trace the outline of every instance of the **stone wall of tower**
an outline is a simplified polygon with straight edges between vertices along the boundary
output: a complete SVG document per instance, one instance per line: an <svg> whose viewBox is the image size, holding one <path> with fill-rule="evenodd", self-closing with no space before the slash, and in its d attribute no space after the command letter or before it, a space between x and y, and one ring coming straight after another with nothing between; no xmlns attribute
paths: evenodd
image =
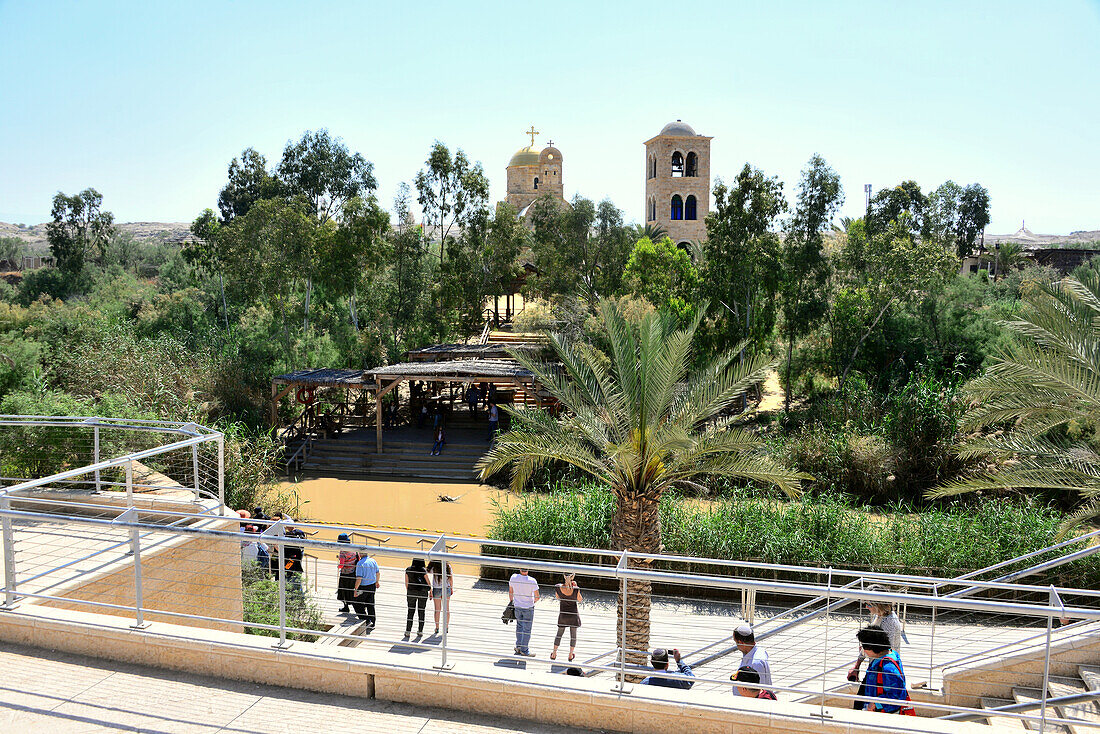
<svg viewBox="0 0 1100 734"><path fill-rule="evenodd" d="M553 159L549 159L545 149L540 156L540 164L539 175L540 183L538 195L549 193L558 198L564 200L564 191L562 178L563 172L562 160L559 153L555 155Z"/></svg>
<svg viewBox="0 0 1100 734"><path fill-rule="evenodd" d="M543 193L541 182L540 165L526 165L524 166L511 166L507 168L507 176L506 201L519 211L530 204ZM535 176L540 176L540 188L536 191L533 186Z"/></svg>
<svg viewBox="0 0 1100 734"><path fill-rule="evenodd" d="M710 183L710 136L658 136L646 142L645 171L646 177L644 219L645 223L662 225L674 242L702 240L706 237L705 217L709 211ZM673 196L678 194L686 204L688 196L696 196L696 220L675 220L671 218ZM672 156L678 151L685 159L685 175L688 154L694 152L698 157L696 177L672 177ZM651 161L656 158L656 175L652 176Z"/></svg>

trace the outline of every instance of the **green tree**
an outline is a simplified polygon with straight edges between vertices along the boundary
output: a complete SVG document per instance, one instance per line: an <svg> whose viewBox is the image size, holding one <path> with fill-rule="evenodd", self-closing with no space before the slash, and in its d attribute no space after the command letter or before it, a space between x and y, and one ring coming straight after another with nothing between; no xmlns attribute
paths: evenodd
<svg viewBox="0 0 1100 734"><path fill-rule="evenodd" d="M990 199L988 191L978 183L968 185L962 192L959 201L959 214L956 233L958 244L958 254L960 258L969 256L973 251L978 238L990 221Z"/></svg>
<svg viewBox="0 0 1100 734"><path fill-rule="evenodd" d="M427 249L422 228L415 223L411 210L411 199L408 185L402 182L394 201L395 226L388 234L390 256L387 276L382 287L387 290L383 300L384 310L389 320L392 339L391 357L400 353L399 343L426 326L430 291L423 284L430 282L429 273L431 264L427 257Z"/></svg>
<svg viewBox="0 0 1100 734"><path fill-rule="evenodd" d="M1026 254L1021 243L1008 241L996 243L992 248L982 255L982 260L989 263L995 280L1003 279L1005 275L1024 266L1026 259Z"/></svg>
<svg viewBox="0 0 1100 734"><path fill-rule="evenodd" d="M0 263L6 262L11 264L15 270L21 266L21 259L24 248L23 240L16 237L0 237Z"/></svg>
<svg viewBox="0 0 1100 734"><path fill-rule="evenodd" d="M255 203L244 216L236 218L231 226L223 228L220 238L222 255L230 282L241 294L265 304L274 316L283 334L285 354L288 367L295 367L295 360L290 321L302 303L306 274L301 267L302 259L315 250L318 226L310 211L299 200L267 199Z"/></svg>
<svg viewBox="0 0 1100 734"><path fill-rule="evenodd" d="M910 215L906 220L914 235L927 234L926 208L928 203L916 181L908 180L892 188L882 189L872 197L865 217L866 227L871 235L882 232L893 222L897 222L903 213Z"/></svg>
<svg viewBox="0 0 1100 734"><path fill-rule="evenodd" d="M775 485L790 496L797 496L803 475L784 468L759 452L759 438L733 425L730 414L744 392L763 378L774 362L759 354L739 364L737 348L716 355L695 371L688 371L698 318L682 329L670 314L650 314L635 326L627 321L612 302L603 301L598 309L611 345L608 355L556 333L548 338L554 361L542 362L522 351L513 355L565 409L556 418L542 411L507 409L512 419L512 429L500 436L478 465L484 479L503 469L511 469L513 488L522 488L538 468L554 463L572 466L611 489L617 502L611 533L611 548L652 555L662 552L659 502L663 493L674 486L695 486L700 476L721 476ZM620 598L619 633L625 628L628 663L641 663L649 646L650 584L632 581L626 584L627 608L624 620ZM650 560L631 559L632 568L649 568Z"/></svg>
<svg viewBox="0 0 1100 734"><path fill-rule="evenodd" d="M683 320L692 318L696 309L694 297L699 287L699 275L688 253L675 245L668 236L656 243L644 238L636 243L632 251L624 272L624 281L634 294L646 299L657 309L666 311Z"/></svg>
<svg viewBox="0 0 1100 734"><path fill-rule="evenodd" d="M1064 534L1086 520L1100 516L1100 456L1096 430L1100 423L1100 359L1096 326L1100 321L1100 272L1087 270L1080 277L1041 286L1024 295L1025 308L1006 325L1019 337L1017 342L997 352L985 373L964 386L964 394L973 406L963 420L963 430L997 429L967 442L958 450L961 458L992 460L1000 468L944 484L928 493L936 498L983 490L1039 490L1071 493L1081 501L1078 509L1061 526Z"/></svg>
<svg viewBox="0 0 1100 734"><path fill-rule="evenodd" d="M787 208L782 182L746 164L729 188L719 180L714 187L715 209L706 217L707 237L703 245L704 257L701 279L703 296L718 307L711 309L711 319L704 327L709 342L716 348L725 349L746 339L757 345L770 335L775 324L780 267L780 241L775 229L777 219Z"/></svg>
<svg viewBox="0 0 1100 734"><path fill-rule="evenodd" d="M836 211L843 202L843 194L839 177L820 155L814 154L802 174L795 212L787 224L784 242L780 252L781 278L779 289L783 317L782 332L787 341L785 409L789 410L792 387L791 379L794 341L809 332L826 313L828 304L826 288L829 275L829 265L824 252L825 233Z"/></svg>
<svg viewBox="0 0 1100 734"><path fill-rule="evenodd" d="M308 203L317 220L322 224L339 214L353 198L367 198L378 186L373 174L373 165L358 152L352 153L340 138L333 138L327 130L323 129L316 132L306 131L297 143L287 143L276 173L286 196L302 196Z"/></svg>
<svg viewBox="0 0 1100 734"><path fill-rule="evenodd" d="M221 236L223 226L212 209L207 208L191 223L190 230L194 238L183 250L183 256L190 265L201 272L217 275L220 300L224 323L227 332L229 328L227 300L225 294L224 271L224 262L221 249Z"/></svg>
<svg viewBox="0 0 1100 734"><path fill-rule="evenodd" d="M846 279L836 300L848 310L847 316L834 308L833 333L833 347L841 392L862 346L893 306L921 301L958 271L958 258L934 239L914 236L909 214L904 212L884 231L869 235L862 221L858 220L849 227L847 242L839 260Z"/></svg>
<svg viewBox="0 0 1100 734"><path fill-rule="evenodd" d="M592 242L598 215L597 205L591 200L577 195L568 206L549 194L541 197L531 204L530 217L532 228L531 246L533 263L537 272L536 277L528 281L528 291L532 295L546 299L583 295L594 299L593 288L599 277L602 255L598 243ZM605 209L605 222L613 219Z"/></svg>
<svg viewBox="0 0 1100 734"><path fill-rule="evenodd" d="M90 188L70 197L60 192L53 197L52 222L47 224L47 239L58 267L64 274L74 274L80 271L89 257L103 257L109 241L115 230L113 213L101 210L102 196L95 190Z"/></svg>
<svg viewBox="0 0 1100 734"><path fill-rule="evenodd" d="M461 226L480 211L485 209L488 196L488 180L480 163L471 164L465 153L460 149L452 157L447 146L437 140L430 151L424 167L416 176L415 183L425 224L437 232L441 242L445 243L451 236L455 226ZM441 247L439 263L443 263L443 251Z"/></svg>
<svg viewBox="0 0 1100 734"><path fill-rule="evenodd" d="M452 156L447 146L437 140L430 151L424 167L414 178L424 222L430 233L439 234L439 267L441 274L444 269L444 258L456 226L461 228L485 216L488 196L488 180L480 163L471 164L465 153L460 149ZM445 321L443 313L445 296L442 282L436 288L438 336L441 341L444 337Z"/></svg>
<svg viewBox="0 0 1100 734"><path fill-rule="evenodd" d="M960 258L970 257L979 236L989 222L989 195L987 190L978 184L970 184L964 188L948 180L928 196L924 208L925 222L922 233L937 240L945 247L955 250Z"/></svg>
<svg viewBox="0 0 1100 734"><path fill-rule="evenodd" d="M382 267L391 255L385 235L389 227L389 215L379 205L374 196L364 198L354 197L344 204L340 217L340 224L332 234L331 246L326 254L315 254L321 267L318 272L329 293L330 298L334 300L346 298L351 322L356 332L360 329L358 310L358 295L362 287L374 278L375 272Z"/></svg>
<svg viewBox="0 0 1100 734"><path fill-rule="evenodd" d="M265 199L275 198L281 195L280 182L267 169L267 162L264 156L251 147L244 150L239 158L234 158L229 164L226 184L219 193L218 206L223 223L227 223L239 216L245 215L256 202Z"/></svg>

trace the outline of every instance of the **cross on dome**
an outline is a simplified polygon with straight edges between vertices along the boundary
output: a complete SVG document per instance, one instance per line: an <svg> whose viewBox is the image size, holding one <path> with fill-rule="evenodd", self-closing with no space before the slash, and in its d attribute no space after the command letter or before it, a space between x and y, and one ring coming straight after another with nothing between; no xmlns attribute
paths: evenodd
<svg viewBox="0 0 1100 734"><path fill-rule="evenodd" d="M532 125L529 131L525 131L525 134L531 135L531 146L533 149L534 143L534 139L536 135L540 134L540 132L536 130L533 125Z"/></svg>

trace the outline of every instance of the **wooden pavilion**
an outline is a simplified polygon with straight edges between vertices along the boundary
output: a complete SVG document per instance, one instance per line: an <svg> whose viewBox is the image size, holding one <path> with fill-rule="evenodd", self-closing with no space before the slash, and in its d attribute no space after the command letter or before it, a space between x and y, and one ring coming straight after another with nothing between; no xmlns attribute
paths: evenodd
<svg viewBox="0 0 1100 734"><path fill-rule="evenodd" d="M501 345L481 345L439 345L409 352L409 361L367 370L337 369L305 369L277 376L272 380L270 413L271 423L290 451L295 443L301 444L316 436L324 437L351 428L364 428L374 423L377 453L383 453L383 397L409 382L410 414L417 405L433 402L438 406L448 399L452 406L464 388L472 384L495 385L498 403L518 404L539 408L548 407L553 401L536 382L531 372L509 358ZM296 402L304 406L302 412L289 426L278 426L278 403L293 391ZM323 391L323 401L318 400L317 391Z"/></svg>

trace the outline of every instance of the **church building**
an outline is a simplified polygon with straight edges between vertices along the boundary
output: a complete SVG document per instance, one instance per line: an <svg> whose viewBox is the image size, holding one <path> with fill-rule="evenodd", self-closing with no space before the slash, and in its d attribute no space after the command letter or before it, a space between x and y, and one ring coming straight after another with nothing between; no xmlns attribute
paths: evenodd
<svg viewBox="0 0 1100 734"><path fill-rule="evenodd" d="M562 174L562 156L560 151L554 147L552 141L539 152L534 146L534 138L538 133L533 126L526 134L531 135L531 144L517 151L511 158L507 167L506 201L517 209L521 215L526 215L529 205L542 196L549 194L563 203L567 203L564 197Z"/></svg>
<svg viewBox="0 0 1100 734"><path fill-rule="evenodd" d="M645 223L663 227L673 241L678 244L706 239L705 217L709 211L710 191L710 137L697 134L690 125L677 120L664 126L658 135L646 141Z"/></svg>

